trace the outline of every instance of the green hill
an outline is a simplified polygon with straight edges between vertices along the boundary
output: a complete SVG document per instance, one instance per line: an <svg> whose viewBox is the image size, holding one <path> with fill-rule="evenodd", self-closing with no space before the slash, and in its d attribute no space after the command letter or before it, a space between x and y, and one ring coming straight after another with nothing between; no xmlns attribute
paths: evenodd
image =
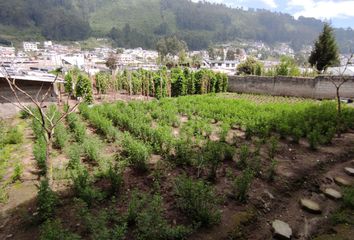
<svg viewBox="0 0 354 240"><path fill-rule="evenodd" d="M241 39L261 40L268 43L283 42L290 42L295 49L300 49L303 44L311 44L322 28L324 22L311 18L305 18L301 17L297 20L288 14L276 13L264 10L251 10L233 9L220 4L202 3L195 3L187 0L57 0L14 0L0 2L0 44L15 40L36 39L49 39L61 41L82 40L91 36L98 37L108 36L113 38L119 47L137 47L154 48L158 38L173 34L186 41L190 49L198 49L207 48L209 44L226 42ZM354 31L350 29L336 29L337 39L343 51L347 51L354 46Z"/></svg>

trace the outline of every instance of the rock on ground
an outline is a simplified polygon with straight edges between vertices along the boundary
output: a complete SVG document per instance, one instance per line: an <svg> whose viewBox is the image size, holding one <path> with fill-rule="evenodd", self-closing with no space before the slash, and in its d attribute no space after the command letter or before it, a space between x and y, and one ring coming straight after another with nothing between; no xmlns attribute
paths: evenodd
<svg viewBox="0 0 354 240"><path fill-rule="evenodd" d="M274 233L274 236L279 239L291 239L292 234L292 230L288 224L284 222L279 220L274 220L276 221L273 221L272 225Z"/></svg>

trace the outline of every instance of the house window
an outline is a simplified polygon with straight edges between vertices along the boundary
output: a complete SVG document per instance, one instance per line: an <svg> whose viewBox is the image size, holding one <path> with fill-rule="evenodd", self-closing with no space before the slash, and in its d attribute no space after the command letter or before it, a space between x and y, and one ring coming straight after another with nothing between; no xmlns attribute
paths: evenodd
<svg viewBox="0 0 354 240"><path fill-rule="evenodd" d="M230 67L230 64L226 64L226 67Z"/></svg>
<svg viewBox="0 0 354 240"><path fill-rule="evenodd" d="M222 63L219 63L218 66L222 66Z"/></svg>

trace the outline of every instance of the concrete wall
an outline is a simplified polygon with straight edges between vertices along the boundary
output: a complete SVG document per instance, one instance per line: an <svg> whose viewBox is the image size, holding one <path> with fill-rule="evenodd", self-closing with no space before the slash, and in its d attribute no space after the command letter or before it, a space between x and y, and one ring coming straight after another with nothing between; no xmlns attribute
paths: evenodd
<svg viewBox="0 0 354 240"><path fill-rule="evenodd" d="M0 78L0 118L7 118L13 116L20 110L6 100L2 97L4 97L15 103L17 102L16 98L12 92L6 81L2 78ZM18 81L17 84L18 86L29 94L34 98L36 98L38 91L42 88L41 92L39 94L39 100L45 94L49 87L53 87L51 83L45 82L44 83L35 81ZM46 105L51 102L55 102L57 100L57 96L53 88L51 92L48 96L45 102ZM23 94L19 92L17 92L19 98L22 103L26 105L31 105L31 102L29 98Z"/></svg>
<svg viewBox="0 0 354 240"><path fill-rule="evenodd" d="M326 99L335 98L336 94L336 89L330 79L335 79L336 83L341 81L338 77L319 76L315 78L287 77L270 77L248 76L229 76L229 92L250 93L266 94L280 96L289 96L320 99ZM354 77L348 77L346 82L340 89L341 97L354 98Z"/></svg>
<svg viewBox="0 0 354 240"><path fill-rule="evenodd" d="M40 98L46 93L49 88L52 88L52 84L48 82L28 81L21 81L17 80L16 83L18 87L25 91L35 99L37 95L39 90L41 89L41 90L38 96ZM16 99L8 84L4 79L0 78L0 96L3 96L12 101L16 101ZM21 102L26 103L31 102L29 98L23 94L17 91L18 96ZM55 101L57 97L56 93L55 92L53 88L48 96L47 102L48 101ZM8 103L8 101L1 97L0 98L0 103Z"/></svg>

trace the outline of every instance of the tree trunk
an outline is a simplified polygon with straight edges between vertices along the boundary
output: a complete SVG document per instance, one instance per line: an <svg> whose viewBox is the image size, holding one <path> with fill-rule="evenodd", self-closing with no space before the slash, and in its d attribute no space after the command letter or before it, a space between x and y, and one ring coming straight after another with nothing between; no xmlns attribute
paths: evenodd
<svg viewBox="0 0 354 240"><path fill-rule="evenodd" d="M341 137L341 133L342 123L341 118L342 120L341 112L342 114L341 104L340 93L340 89L338 86L336 89L337 105L337 133L338 137Z"/></svg>
<svg viewBox="0 0 354 240"><path fill-rule="evenodd" d="M46 179L48 182L50 187L53 183L53 165L51 157L52 147L52 133L48 134L46 141Z"/></svg>

